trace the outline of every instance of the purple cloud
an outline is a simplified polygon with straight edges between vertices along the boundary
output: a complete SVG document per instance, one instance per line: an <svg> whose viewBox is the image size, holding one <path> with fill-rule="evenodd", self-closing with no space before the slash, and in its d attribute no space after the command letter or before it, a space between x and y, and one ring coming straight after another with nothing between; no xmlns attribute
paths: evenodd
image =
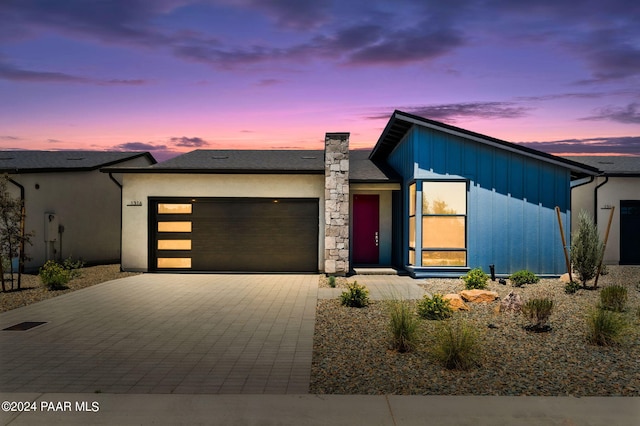
<svg viewBox="0 0 640 426"><path fill-rule="evenodd" d="M108 86L119 85L141 85L146 84L146 81L141 79L133 80L126 80L118 79L104 80L92 79L60 72L40 71L25 70L0 61L0 79L22 82L35 83L62 83L91 84Z"/></svg>
<svg viewBox="0 0 640 426"><path fill-rule="evenodd" d="M0 79L15 81L30 82L42 82L46 83L50 82L67 83L86 83L89 81L85 78L63 73L55 72L29 71L8 65L10 64L0 62Z"/></svg>
<svg viewBox="0 0 640 426"><path fill-rule="evenodd" d="M167 150L168 147L165 145L157 145L149 143L139 142L129 142L120 144L113 147L114 149L122 151L149 151L151 152L161 150Z"/></svg>
<svg viewBox="0 0 640 426"><path fill-rule="evenodd" d="M608 120L622 123L635 124L640 124L640 103L635 102L623 107L616 107L610 106L601 108L597 110L595 115L583 118L580 120Z"/></svg>
<svg viewBox="0 0 640 426"><path fill-rule="evenodd" d="M256 84L260 87L268 87L278 85L282 83L282 80L278 79L262 79Z"/></svg>
<svg viewBox="0 0 640 426"><path fill-rule="evenodd" d="M516 2L509 0L463 1L459 0L419 2L399 0L393 4L378 0L346 2L335 0L300 1L296 0L222 0L211 3L213 7L246 11L265 16L285 31L297 30L295 42L271 42L266 38L229 45L226 33L217 33L214 24L207 34L188 28L177 29L165 24L173 18L172 12L181 11L195 5L206 9L209 3L192 0L121 0L99 1L73 0L58 1L40 0L3 0L0 4L0 20L12 28L0 30L0 36L6 39L23 38L40 29L100 42L155 49L166 49L181 59L203 63L221 69L235 69L242 66L282 61L298 64L309 59L328 60L335 63L353 66L371 65L390 66L432 61L481 39L520 40L564 50L563 54L580 58L589 68L593 81L631 78L640 74L640 47L635 41L639 33L640 9L634 0L586 0L577 6L574 0L544 0L533 2ZM83 77L45 71L19 74L23 81L83 81ZM142 84L143 80L107 80L104 84Z"/></svg>
<svg viewBox="0 0 640 426"><path fill-rule="evenodd" d="M519 142L519 144L541 151L554 154L604 154L611 153L635 155L640 155L640 136L630 136L626 137L605 137L581 139L571 139L543 142Z"/></svg>
<svg viewBox="0 0 640 426"><path fill-rule="evenodd" d="M429 119L440 121L455 122L462 118L501 119L505 118L509 119L522 117L533 108L529 107L520 106L512 102L472 102L468 103L462 103L420 106L408 106L396 108L405 112ZM395 108L385 108L378 114L368 117L370 119L388 119L388 111Z"/></svg>
<svg viewBox="0 0 640 426"><path fill-rule="evenodd" d="M90 34L101 40L125 40L129 42L150 43L164 40L164 35L152 29L149 22L152 18L177 6L180 1L164 0L155 1L135 0L90 1L80 0L69 0L52 2L47 0L4 0L0 5L0 15L8 22L23 22L38 27L53 29L68 34Z"/></svg>
<svg viewBox="0 0 640 426"><path fill-rule="evenodd" d="M170 137L170 141L176 146L182 147L197 148L210 145L208 144L210 143L199 137L195 137L189 138L184 136L182 137Z"/></svg>
<svg viewBox="0 0 640 426"><path fill-rule="evenodd" d="M432 30L427 26L421 25L415 28L387 34L376 42L364 45L347 53L347 63L353 65L390 64L401 64L432 59L447 53L463 44L463 38L461 34L451 29L442 29Z"/></svg>
<svg viewBox="0 0 640 426"><path fill-rule="evenodd" d="M329 13L332 1L328 0L300 1L299 0L249 0L248 2L251 7L262 11L273 19L281 26L287 28L306 30L317 27L329 19Z"/></svg>

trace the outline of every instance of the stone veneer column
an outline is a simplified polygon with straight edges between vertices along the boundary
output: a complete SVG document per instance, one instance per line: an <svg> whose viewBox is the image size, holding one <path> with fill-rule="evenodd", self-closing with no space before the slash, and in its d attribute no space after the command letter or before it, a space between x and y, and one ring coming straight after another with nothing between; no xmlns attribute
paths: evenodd
<svg viewBox="0 0 640 426"><path fill-rule="evenodd" d="M349 271L349 133L327 133L325 139L325 242L324 273L334 275L346 275Z"/></svg>

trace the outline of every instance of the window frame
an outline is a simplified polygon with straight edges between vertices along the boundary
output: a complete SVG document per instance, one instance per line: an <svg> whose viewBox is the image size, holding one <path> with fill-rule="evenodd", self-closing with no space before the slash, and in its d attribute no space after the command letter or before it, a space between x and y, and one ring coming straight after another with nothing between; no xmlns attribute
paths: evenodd
<svg viewBox="0 0 640 426"><path fill-rule="evenodd" d="M411 225L407 226L408 242L408 257L407 262L409 266L416 267L441 268L466 268L468 265L468 232L469 180L465 179L417 179L409 183L408 196L409 207L408 210L409 224L413 218L415 222L414 229L414 235L411 235ZM447 214L441 213L426 213L423 211L424 187L424 182L435 183L464 183L464 213ZM464 224L464 247L427 247L423 246L424 230L423 222L425 217L458 217L463 218ZM457 265L425 265L424 258L425 254L439 252L464 253L464 260L463 264ZM415 185L415 194L413 197L411 187ZM415 247L411 246L412 236L415 240ZM421 220L417 221L418 215ZM414 207L412 215L412 204ZM419 251L420 256L416 256Z"/></svg>

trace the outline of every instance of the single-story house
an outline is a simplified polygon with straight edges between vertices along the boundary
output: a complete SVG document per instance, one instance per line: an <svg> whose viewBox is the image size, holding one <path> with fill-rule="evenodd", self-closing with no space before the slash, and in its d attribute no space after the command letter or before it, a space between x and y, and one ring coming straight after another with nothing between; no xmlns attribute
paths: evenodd
<svg viewBox="0 0 640 426"><path fill-rule="evenodd" d="M324 150L259 151L251 150L197 150L149 167L108 167L102 171L123 174L122 268L133 271L214 271L323 272L329 274L347 274L357 267L394 267L415 276L460 276L471 268L495 266L496 275L505 275L525 268L542 275L558 275L566 271L555 207L559 206L567 238L570 227L570 182L574 179L598 175L597 168L396 110L372 151L349 150L349 133L326 133Z"/></svg>
<svg viewBox="0 0 640 426"><path fill-rule="evenodd" d="M109 166L132 166L143 167L157 162L149 153L131 152L68 151L26 151L1 151L0 156L0 172L8 175L10 182L8 189L11 195L24 201L25 211L25 231L35 233L31 239L32 245L25 246L25 252L30 259L25 264L25 270L36 270L48 260L81 259L88 264L118 262L120 258L121 203L120 176L101 173L99 169Z"/></svg>
<svg viewBox="0 0 640 426"><path fill-rule="evenodd" d="M602 171L598 176L576 181L572 184L572 214L573 232L577 223L577 216L581 210L588 212L597 224L602 239L604 239L611 214L613 212L604 258L604 262L608 264L640 265L640 156L577 156L568 158L597 168Z"/></svg>

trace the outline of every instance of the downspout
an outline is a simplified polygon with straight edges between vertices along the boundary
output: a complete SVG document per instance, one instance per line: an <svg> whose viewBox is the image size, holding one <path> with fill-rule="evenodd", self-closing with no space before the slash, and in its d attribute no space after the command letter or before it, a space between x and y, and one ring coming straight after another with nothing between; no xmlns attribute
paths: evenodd
<svg viewBox="0 0 640 426"><path fill-rule="evenodd" d="M605 180L601 183L596 186L594 190L594 224L597 225L598 219L597 213L598 199L598 189L604 185L608 182L608 176L605 176Z"/></svg>
<svg viewBox="0 0 640 426"><path fill-rule="evenodd" d="M122 265L122 226L123 216L122 211L123 199L122 188L123 190L123 185L118 182L113 176L113 175L110 171L108 174L110 179L120 188L120 197L121 201L120 214L120 229L119 236L120 258L120 271L123 272Z"/></svg>
<svg viewBox="0 0 640 426"><path fill-rule="evenodd" d="M591 175L593 176L589 176L589 180L577 183L574 185L572 181L570 184L570 199L569 206L571 206L573 198L572 191L574 191L572 190L581 186L590 184L594 182L595 178L595 176ZM569 227L569 235L571 238L571 230ZM579 179L575 181L573 182L577 182L583 179Z"/></svg>
<svg viewBox="0 0 640 426"><path fill-rule="evenodd" d="M21 277L24 270L24 260L25 254L24 250L25 228L25 190L23 186L14 180L8 177L9 182L15 185L20 189L21 211L21 236L19 257L18 276L18 288L21 288Z"/></svg>

